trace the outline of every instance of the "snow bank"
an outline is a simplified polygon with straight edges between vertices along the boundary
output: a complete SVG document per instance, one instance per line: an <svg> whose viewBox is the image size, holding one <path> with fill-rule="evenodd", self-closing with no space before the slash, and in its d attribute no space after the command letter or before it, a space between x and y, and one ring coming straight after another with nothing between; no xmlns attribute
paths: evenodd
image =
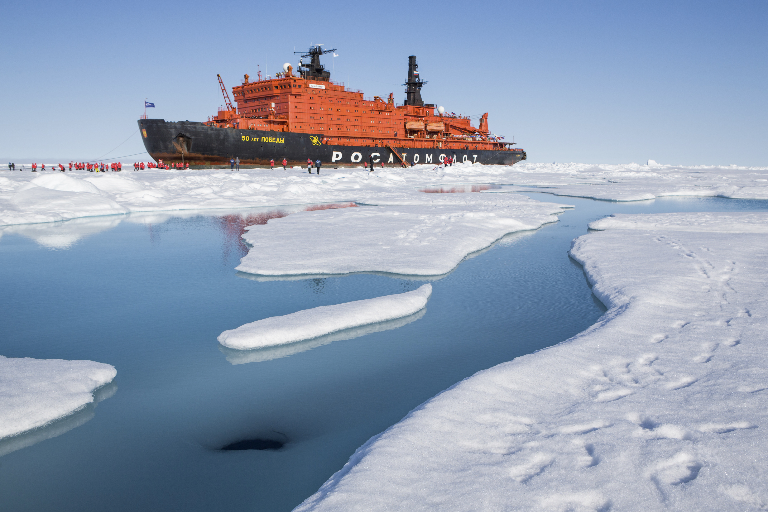
<svg viewBox="0 0 768 512"><path fill-rule="evenodd" d="M296 510L631 510L761 510L768 507L768 468L762 459L768 444L768 238L755 227L768 224L768 214L686 214L620 216L596 222L605 231L591 232L575 241L570 254L582 263L596 294L610 308L596 325L565 343L477 373L434 398L359 449L347 464Z"/></svg>
<svg viewBox="0 0 768 512"><path fill-rule="evenodd" d="M21 191L33 189L36 187L44 188L50 190L68 192L79 192L95 194L99 193L100 190L86 180L79 179L68 176L65 174L56 173L56 174L41 175L33 179L27 184L21 188Z"/></svg>
<svg viewBox="0 0 768 512"><path fill-rule="evenodd" d="M286 315L268 318L247 324L232 330L225 331L218 337L218 341L227 348L244 350L282 345L315 338L335 332L412 315L425 307L432 291L431 284L426 284L413 291L370 299L361 300L329 306L322 306Z"/></svg>
<svg viewBox="0 0 768 512"><path fill-rule="evenodd" d="M358 272L384 272L408 275L440 275L448 273L470 254L487 247L508 233L534 229L557 220L555 213L562 212L562 205L538 202L516 194L447 194L443 196L467 196L455 204L450 203L451 198L445 197L443 204L429 204L437 194L422 194L424 204L420 206L375 206L300 213L269 221L265 226L252 226L243 236L251 248L238 267L239 271L266 276L318 274L340 274Z"/></svg>
<svg viewBox="0 0 768 512"><path fill-rule="evenodd" d="M110 365L88 361L44 360L25 358L7 358L0 355L0 439L17 435L23 432L43 426L53 421L67 416L93 402L93 391L112 381L116 375L116 369Z"/></svg>

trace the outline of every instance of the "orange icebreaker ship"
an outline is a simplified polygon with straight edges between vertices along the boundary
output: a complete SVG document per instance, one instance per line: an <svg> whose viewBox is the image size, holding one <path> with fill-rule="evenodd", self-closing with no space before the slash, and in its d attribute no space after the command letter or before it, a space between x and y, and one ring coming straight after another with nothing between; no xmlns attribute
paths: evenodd
<svg viewBox="0 0 768 512"><path fill-rule="evenodd" d="M353 91L330 80L330 73L320 63L321 55L334 51L315 46L302 54L297 76L288 63L277 77L250 81L246 74L242 85L233 88L232 93L237 107L233 106L223 82L219 77L225 104L218 114L205 122L168 122L156 119L140 119L139 124L146 150L154 159L169 162L185 162L195 165L225 164L237 156L243 164L268 165L271 159L280 164L285 158L289 165L305 165L310 160L333 166L361 166L372 159L376 165L405 166L416 164L440 164L450 157L459 162L511 165L526 158L526 152L490 134L487 113L480 117L479 127L473 127L468 117L445 114L443 108L423 103L421 89L425 82L420 79L415 56L410 56L404 105L396 105L391 92L386 101L378 96L366 101L361 91Z"/></svg>

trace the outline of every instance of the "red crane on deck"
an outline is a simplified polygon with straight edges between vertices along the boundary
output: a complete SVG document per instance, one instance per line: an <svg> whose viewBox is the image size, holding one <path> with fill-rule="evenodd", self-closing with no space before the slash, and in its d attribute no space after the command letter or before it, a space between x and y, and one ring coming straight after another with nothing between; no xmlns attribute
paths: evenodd
<svg viewBox="0 0 768 512"><path fill-rule="evenodd" d="M217 74L217 77L223 94L226 106L228 110L228 111L235 112L235 109L232 104L229 96L222 79L220 75L221 74Z"/></svg>

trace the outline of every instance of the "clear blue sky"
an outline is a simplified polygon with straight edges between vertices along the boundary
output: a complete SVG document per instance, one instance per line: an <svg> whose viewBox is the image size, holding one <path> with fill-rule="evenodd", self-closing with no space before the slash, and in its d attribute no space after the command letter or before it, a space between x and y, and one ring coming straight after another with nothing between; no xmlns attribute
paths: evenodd
<svg viewBox="0 0 768 512"><path fill-rule="evenodd" d="M516 140L534 162L644 163L648 158L671 164L730 164L768 166L768 1L497 1L469 2L220 1L40 2L4 2L2 9L0 157L96 159L128 140L104 158L143 152L136 124L146 97L157 106L149 116L172 120L204 120L223 103L215 74L220 73L228 88L240 83L245 72L255 78L258 64L272 74L286 61L297 62L292 52L318 42L338 49L339 58L324 60L328 68L336 67L332 78L364 91L367 97L392 93L402 103L408 55L417 54L422 78L429 82L421 91L425 101L445 106L447 110L475 116L488 111L491 131ZM148 158L146 154L122 159Z"/></svg>

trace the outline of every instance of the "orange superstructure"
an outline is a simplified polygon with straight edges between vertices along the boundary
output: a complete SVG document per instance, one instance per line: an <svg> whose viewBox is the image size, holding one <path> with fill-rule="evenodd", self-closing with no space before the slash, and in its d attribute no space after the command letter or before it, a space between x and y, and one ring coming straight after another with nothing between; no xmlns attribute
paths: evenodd
<svg viewBox="0 0 768 512"><path fill-rule="evenodd" d="M312 64L301 65L299 76L295 76L290 65L277 77L250 81L246 74L242 84L231 89L236 107L221 109L215 117L210 118L206 124L222 128L315 134L321 134L324 144L339 146L359 146L411 148L436 148L450 150L511 150L512 143L502 142L489 133L487 112L480 119L479 127L474 127L468 117L443 114L441 108L421 102L419 90L423 82L419 79L414 56L409 70L408 97L404 105L396 105L391 92L386 100L376 95L373 99L365 99L362 92L347 89L344 85L331 81L329 74L319 63L319 56L330 51L314 47L303 57L312 57Z"/></svg>

